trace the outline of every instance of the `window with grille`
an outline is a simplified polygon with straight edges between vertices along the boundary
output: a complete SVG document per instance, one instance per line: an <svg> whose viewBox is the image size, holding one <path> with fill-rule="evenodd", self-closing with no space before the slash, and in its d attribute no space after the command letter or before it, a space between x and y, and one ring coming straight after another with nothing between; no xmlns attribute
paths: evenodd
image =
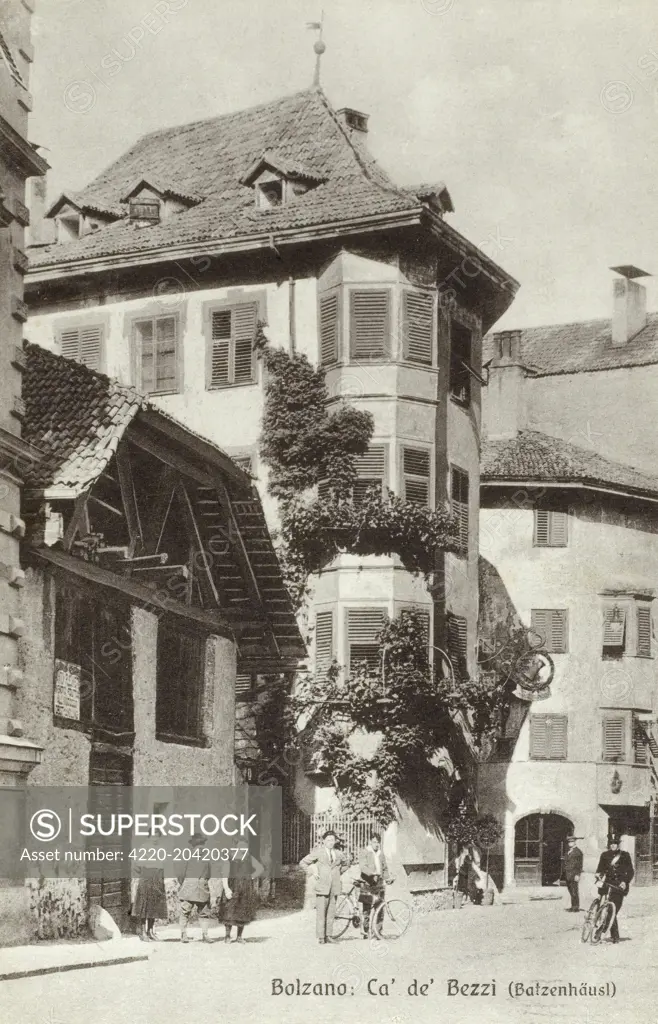
<svg viewBox="0 0 658 1024"><path fill-rule="evenodd" d="M558 511L536 509L534 513L534 545L551 547L556 546L566 546L568 538L567 527L568 520L567 513Z"/></svg>
<svg viewBox="0 0 658 1024"><path fill-rule="evenodd" d="M412 362L428 365L432 365L433 357L434 313L434 303L433 296L427 293L405 290L403 294L403 352L404 358Z"/></svg>
<svg viewBox="0 0 658 1024"><path fill-rule="evenodd" d="M157 645L156 692L156 736L185 741L203 739L203 703L206 638L201 635L182 631L175 622L160 619L158 626Z"/></svg>
<svg viewBox="0 0 658 1024"><path fill-rule="evenodd" d="M325 678L328 670L334 659L334 619L333 612L329 610L316 612L315 635L315 668L316 676L320 679Z"/></svg>
<svg viewBox="0 0 658 1024"><path fill-rule="evenodd" d="M469 478L467 473L455 467L451 467L451 504L453 515L457 518L458 528L458 541L462 554L468 554L469 530Z"/></svg>
<svg viewBox="0 0 658 1024"><path fill-rule="evenodd" d="M390 350L390 310L391 296L390 289L351 290L350 295L350 357L355 360L382 359L388 357Z"/></svg>
<svg viewBox="0 0 658 1024"><path fill-rule="evenodd" d="M451 396L456 400L465 405L470 404L471 392L471 379L470 368L472 356L472 331L453 321L451 325L451 342L449 388Z"/></svg>
<svg viewBox="0 0 658 1024"><path fill-rule="evenodd" d="M636 605L636 623L637 627L636 648L636 653L638 657L650 658L652 655L652 633L651 610L650 606L646 605Z"/></svg>
<svg viewBox="0 0 658 1024"><path fill-rule="evenodd" d="M247 302L210 311L210 365L208 387L213 388L222 388L255 382L255 361L253 348L258 319L258 304L254 302Z"/></svg>
<svg viewBox="0 0 658 1024"><path fill-rule="evenodd" d="M320 362L324 365L336 362L339 357L340 319L340 308L338 291L320 296L319 307Z"/></svg>
<svg viewBox="0 0 658 1024"><path fill-rule="evenodd" d="M549 653L568 653L568 611L564 609L531 609L531 628L533 632L542 638L542 649Z"/></svg>
<svg viewBox="0 0 658 1024"><path fill-rule="evenodd" d="M446 641L447 651L454 668L465 668L468 651L468 627L466 618L448 613L446 617Z"/></svg>
<svg viewBox="0 0 658 1024"><path fill-rule="evenodd" d="M363 501L371 487L376 487L383 495L387 477L386 466L387 449L385 445L372 445L365 454L357 457L355 461L356 469L356 477L353 490L354 501L358 503Z"/></svg>
<svg viewBox="0 0 658 1024"><path fill-rule="evenodd" d="M236 675L235 693L236 701L245 702L251 700L254 695L254 688L255 678L253 674L243 674Z"/></svg>
<svg viewBox="0 0 658 1024"><path fill-rule="evenodd" d="M378 670L381 666L381 658L378 637L386 622L386 610L379 608L358 608L347 610L347 669L351 671L364 664L371 670Z"/></svg>
<svg viewBox="0 0 658 1024"><path fill-rule="evenodd" d="M141 390L148 394L155 394L179 391L178 372L178 319L174 315L135 320L134 329L137 353L137 371Z"/></svg>
<svg viewBox="0 0 658 1024"><path fill-rule="evenodd" d="M626 725L627 721L626 716L620 715L603 716L602 729L602 760L608 762L619 762L624 760L625 756Z"/></svg>
<svg viewBox="0 0 658 1024"><path fill-rule="evenodd" d="M406 500L426 506L430 506L430 453L428 449L404 446L402 451L403 473L403 495Z"/></svg>
<svg viewBox="0 0 658 1024"><path fill-rule="evenodd" d="M602 656L605 659L618 659L624 656L626 648L627 607L615 605L611 607L604 608L603 617Z"/></svg>
<svg viewBox="0 0 658 1024"><path fill-rule="evenodd" d="M100 370L102 359L103 329L101 325L80 325L82 326L63 329L59 334L60 354L66 358L74 360L94 370Z"/></svg>
<svg viewBox="0 0 658 1024"><path fill-rule="evenodd" d="M538 760L565 760L567 756L567 729L568 721L567 716L559 715L530 715L530 758Z"/></svg>

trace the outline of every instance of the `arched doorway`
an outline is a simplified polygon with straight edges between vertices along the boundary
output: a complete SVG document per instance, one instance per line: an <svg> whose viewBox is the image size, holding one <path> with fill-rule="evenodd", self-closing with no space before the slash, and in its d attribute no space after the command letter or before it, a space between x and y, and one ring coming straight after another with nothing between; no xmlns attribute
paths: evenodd
<svg viewBox="0 0 658 1024"><path fill-rule="evenodd" d="M550 813L545 814L539 813L526 816L517 822L515 830L514 875L516 883L526 885L557 885L563 873L563 866L566 853L566 837L573 832L573 823L562 815Z"/></svg>

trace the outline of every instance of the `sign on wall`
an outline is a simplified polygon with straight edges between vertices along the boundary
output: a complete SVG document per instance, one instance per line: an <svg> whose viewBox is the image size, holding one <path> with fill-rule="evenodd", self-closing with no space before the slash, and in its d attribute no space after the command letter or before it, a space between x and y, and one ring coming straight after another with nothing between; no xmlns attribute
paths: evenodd
<svg viewBox="0 0 658 1024"><path fill-rule="evenodd" d="M80 721L81 665L67 662L60 659L55 659L54 700L54 715L76 721Z"/></svg>

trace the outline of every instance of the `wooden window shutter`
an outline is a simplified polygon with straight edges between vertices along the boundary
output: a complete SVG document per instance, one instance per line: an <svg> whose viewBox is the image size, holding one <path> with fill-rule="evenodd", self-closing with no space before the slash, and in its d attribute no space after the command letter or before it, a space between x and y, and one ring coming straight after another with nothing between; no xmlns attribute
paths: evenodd
<svg viewBox="0 0 658 1024"><path fill-rule="evenodd" d="M468 652L468 627L466 618L448 613L446 617L447 647L447 651L454 666L457 667L466 660Z"/></svg>
<svg viewBox="0 0 658 1024"><path fill-rule="evenodd" d="M236 700L241 701L249 700L253 696L254 678L252 674L237 674L236 679L235 690Z"/></svg>
<svg viewBox="0 0 658 1024"><path fill-rule="evenodd" d="M608 648L617 649L623 651L625 644L626 614L626 609L617 606L614 608L606 608L604 612L603 635L603 647Z"/></svg>
<svg viewBox="0 0 658 1024"><path fill-rule="evenodd" d="M428 365L432 365L434 310L434 304L432 295L426 293L405 290L403 294L403 352L404 358L410 361Z"/></svg>
<svg viewBox="0 0 658 1024"><path fill-rule="evenodd" d="M319 309L320 333L320 362L324 365L337 362L339 353L339 304L337 292L321 296Z"/></svg>
<svg viewBox="0 0 658 1024"><path fill-rule="evenodd" d="M568 649L568 611L564 609L532 609L531 614L531 630L543 638L542 648L550 653L566 653Z"/></svg>
<svg viewBox="0 0 658 1024"><path fill-rule="evenodd" d="M636 610L637 614L637 646L636 653L638 657L651 657L652 651L652 637L651 608L648 606L638 605Z"/></svg>
<svg viewBox="0 0 658 1024"><path fill-rule="evenodd" d="M625 755L625 742L626 718L622 716L605 716L603 719L603 735L602 752L603 760L609 762L614 762L623 760Z"/></svg>
<svg viewBox="0 0 658 1024"><path fill-rule="evenodd" d="M567 759L568 717L563 715L530 715L530 758L540 760L562 760Z"/></svg>
<svg viewBox="0 0 658 1024"><path fill-rule="evenodd" d="M568 518L567 513L543 509L535 509L535 523L534 542L535 546L565 546L567 542Z"/></svg>
<svg viewBox="0 0 658 1024"><path fill-rule="evenodd" d="M348 666L350 670L360 664L365 662L369 669L378 669L380 665L380 654L378 637L385 624L386 613L383 609L373 608L363 608L359 609L348 609L347 616Z"/></svg>
<svg viewBox="0 0 658 1024"><path fill-rule="evenodd" d="M429 654L430 624L431 624L430 613L427 609L419 607L415 607L411 608L406 608L402 609L400 617L403 622L409 615L412 610L420 620L423 631L427 639L428 649L428 656Z"/></svg>
<svg viewBox="0 0 658 1024"><path fill-rule="evenodd" d="M404 446L403 451L403 476L404 496L406 500L426 506L430 505L430 454L429 449L409 447Z"/></svg>
<svg viewBox="0 0 658 1024"><path fill-rule="evenodd" d="M333 611L321 611L316 614L315 635L315 670L318 678L324 678L334 658L334 644Z"/></svg>
<svg viewBox="0 0 658 1024"><path fill-rule="evenodd" d="M645 765L649 763L649 745L646 727L643 722L634 717L633 720L633 737L634 759L635 763Z"/></svg>
<svg viewBox="0 0 658 1024"><path fill-rule="evenodd" d="M253 378L253 369L254 355L253 348L257 322L257 307L255 303L236 305L232 310L234 351L234 366L233 383L237 384L251 382Z"/></svg>
<svg viewBox="0 0 658 1024"><path fill-rule="evenodd" d="M101 364L103 329L99 324L95 326L84 326L77 328L72 328L62 331L60 337L61 354L66 358L75 360L94 370L99 370Z"/></svg>
<svg viewBox="0 0 658 1024"><path fill-rule="evenodd" d="M388 357L390 346L390 289L376 290L350 291L350 356L354 359L369 359Z"/></svg>
<svg viewBox="0 0 658 1024"><path fill-rule="evenodd" d="M469 530L469 478L467 473L452 466L451 473L451 496L452 510L458 522L458 541L463 552L468 552Z"/></svg>
<svg viewBox="0 0 658 1024"><path fill-rule="evenodd" d="M371 445L366 453L357 457L355 461L356 475L354 486L354 500L358 502L364 499L369 488L377 485L383 495L386 478L386 460L387 450L385 445Z"/></svg>
<svg viewBox="0 0 658 1024"><path fill-rule="evenodd" d="M549 512L546 510L536 509L534 514L535 522L535 540L534 542L536 546L549 546Z"/></svg>
<svg viewBox="0 0 658 1024"><path fill-rule="evenodd" d="M162 317L155 320L155 332L156 344L154 353L155 359L155 391L173 391L177 389L177 320L173 317Z"/></svg>
<svg viewBox="0 0 658 1024"><path fill-rule="evenodd" d="M231 334L231 309L213 311L211 318L211 346L212 344L210 382L212 387L221 387L230 384L230 356Z"/></svg>
<svg viewBox="0 0 658 1024"><path fill-rule="evenodd" d="M258 307L256 303L243 303L230 307L213 310L211 314L210 341L211 346L210 363L210 388L218 388L253 382L254 378L254 354L253 347L257 324Z"/></svg>

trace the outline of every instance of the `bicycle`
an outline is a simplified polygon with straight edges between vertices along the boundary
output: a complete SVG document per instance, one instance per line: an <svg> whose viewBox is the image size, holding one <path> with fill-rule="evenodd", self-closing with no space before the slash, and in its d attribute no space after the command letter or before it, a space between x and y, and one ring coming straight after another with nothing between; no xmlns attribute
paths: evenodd
<svg viewBox="0 0 658 1024"><path fill-rule="evenodd" d="M616 906L610 899L610 890L614 889L625 892L623 888L608 882L604 882L600 893L593 901L586 914L581 933L581 941L586 944L589 940L592 944L598 944L605 933L611 928L617 913Z"/></svg>
<svg viewBox="0 0 658 1024"><path fill-rule="evenodd" d="M363 904L358 900L362 889L369 891L367 884L357 879L349 890L338 898L332 936L335 939L340 938L347 930L351 923L354 928L359 928L363 937L367 939L368 933L378 940L392 940L400 938L408 929L412 920L413 912L406 902L400 899L386 899L373 894L373 901L366 926Z"/></svg>

